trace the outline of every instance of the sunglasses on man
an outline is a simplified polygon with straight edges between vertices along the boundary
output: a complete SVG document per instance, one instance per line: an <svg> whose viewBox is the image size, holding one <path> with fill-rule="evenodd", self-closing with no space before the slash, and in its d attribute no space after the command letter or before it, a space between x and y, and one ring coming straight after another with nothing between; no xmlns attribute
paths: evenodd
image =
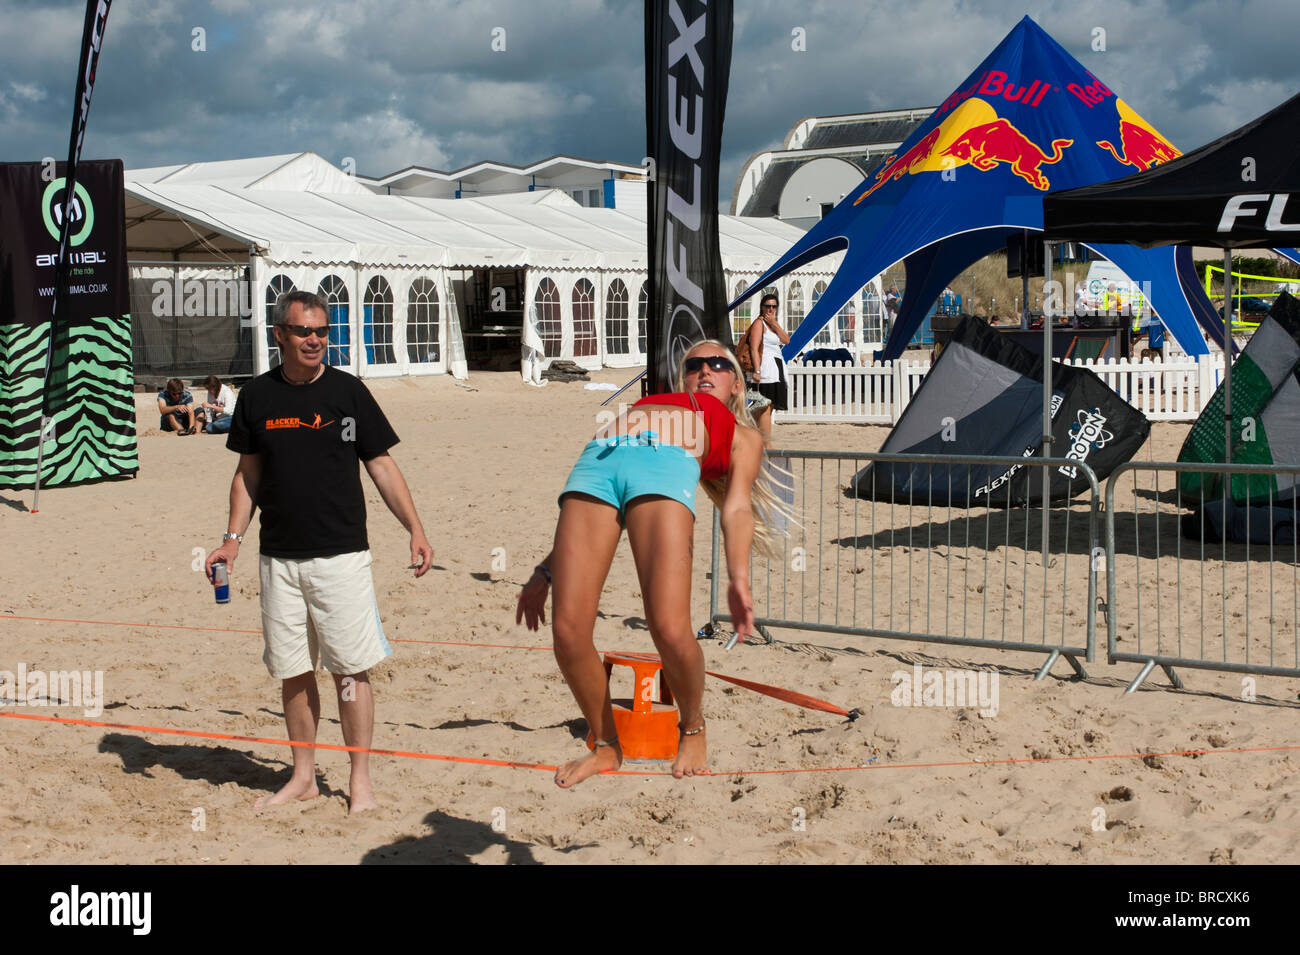
<svg viewBox="0 0 1300 955"><path fill-rule="evenodd" d="M689 374L698 372L706 365L715 372L734 371L730 359L724 356L698 356L685 359L683 364L684 372Z"/></svg>
<svg viewBox="0 0 1300 955"><path fill-rule="evenodd" d="M313 334L322 339L327 339L329 332L329 326L309 326L284 323L280 327L287 329L294 335L299 338L307 338Z"/></svg>

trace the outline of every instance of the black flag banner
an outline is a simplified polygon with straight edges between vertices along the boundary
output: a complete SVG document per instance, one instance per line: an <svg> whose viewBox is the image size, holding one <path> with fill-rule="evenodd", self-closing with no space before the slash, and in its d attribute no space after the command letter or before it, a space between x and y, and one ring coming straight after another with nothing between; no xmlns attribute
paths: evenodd
<svg viewBox="0 0 1300 955"><path fill-rule="evenodd" d="M694 342L710 337L731 343L726 290L718 237L718 174L721 139L730 67L733 19L732 0L645 0L647 139L650 178L647 221L650 277L647 332L647 375L650 393L671 391L678 361Z"/></svg>
<svg viewBox="0 0 1300 955"><path fill-rule="evenodd" d="M50 389L51 357L60 345L60 329L68 327L66 323L61 324L66 308L68 277L68 249L74 218L78 218L79 198L76 191L78 166L83 144L98 62L111 0L87 0L74 100L74 107L63 193L63 207L59 216L60 236L56 256L53 313L50 330L50 343L47 353L44 395L42 405L42 433L47 428L52 408ZM59 369L60 374L66 375L66 369Z"/></svg>

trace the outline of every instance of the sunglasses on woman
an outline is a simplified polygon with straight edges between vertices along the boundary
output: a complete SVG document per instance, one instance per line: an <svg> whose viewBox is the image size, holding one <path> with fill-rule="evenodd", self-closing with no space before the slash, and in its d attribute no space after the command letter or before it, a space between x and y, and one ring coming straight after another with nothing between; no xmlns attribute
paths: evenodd
<svg viewBox="0 0 1300 955"><path fill-rule="evenodd" d="M307 338L313 334L322 339L327 339L329 332L329 325L317 327L285 323L280 326L288 330L294 335L299 338Z"/></svg>
<svg viewBox="0 0 1300 955"><path fill-rule="evenodd" d="M698 356L685 359L683 367L685 373L697 373L707 364L710 369L716 372L732 371L734 374L734 369L729 358L722 356Z"/></svg>

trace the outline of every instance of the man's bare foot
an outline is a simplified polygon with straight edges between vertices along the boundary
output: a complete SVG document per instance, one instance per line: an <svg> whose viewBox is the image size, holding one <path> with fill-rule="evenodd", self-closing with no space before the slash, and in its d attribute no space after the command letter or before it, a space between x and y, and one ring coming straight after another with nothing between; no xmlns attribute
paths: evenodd
<svg viewBox="0 0 1300 955"><path fill-rule="evenodd" d="M672 771L673 777L679 779L707 771L707 750L705 734L701 726L701 731L690 735L682 733L679 738L678 754L673 764Z"/></svg>
<svg viewBox="0 0 1300 955"><path fill-rule="evenodd" d="M352 779L350 783L349 815L355 815L370 810L377 809L379 805L374 797L369 778L362 780Z"/></svg>
<svg viewBox="0 0 1300 955"><path fill-rule="evenodd" d="M606 746L597 746L593 752L582 758L565 764L558 768L553 779L560 788L570 788L590 776L603 771L619 769L623 759L620 746L616 742Z"/></svg>
<svg viewBox="0 0 1300 955"><path fill-rule="evenodd" d="M255 810L288 803L296 800L303 801L315 798L318 794L318 790L314 777L305 783L292 779L274 795L259 797L254 804Z"/></svg>

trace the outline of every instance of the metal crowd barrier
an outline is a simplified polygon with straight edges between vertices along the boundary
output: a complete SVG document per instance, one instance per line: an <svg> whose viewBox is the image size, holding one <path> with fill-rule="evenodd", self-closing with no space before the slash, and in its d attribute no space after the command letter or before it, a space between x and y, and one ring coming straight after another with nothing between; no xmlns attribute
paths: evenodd
<svg viewBox="0 0 1300 955"><path fill-rule="evenodd" d="M765 634L773 628L1047 653L1036 679L1042 679L1062 655L1081 676L1085 674L1078 658L1095 661L1097 573L1100 568L1099 485L1092 470L1078 461L1053 458L772 451L769 458L788 462L796 521L785 540L783 558L778 562L755 556L749 569L757 623ZM1015 469L1074 466L1091 484L1088 496L1053 504L1045 514L1040 500L1012 507L1010 480L996 486L991 504L969 507L934 503L934 491L909 497L878 500L846 496L845 488L861 468L873 462L929 466L972 465L994 478ZM732 620L725 606L725 561L720 560L720 517L715 510L710 601L711 623ZM981 479L967 472L965 498Z"/></svg>
<svg viewBox="0 0 1300 955"><path fill-rule="evenodd" d="M1264 675L1300 675L1300 590L1297 536L1300 514L1293 491L1276 492L1276 478L1285 477L1292 487L1300 480L1300 468L1241 464L1126 463L1112 472L1105 489L1106 589L1108 661L1144 664L1125 692L1133 692L1158 664L1176 687L1183 687L1174 666ZM1180 495L1179 483L1183 475L1223 475L1222 487L1207 494L1204 480L1197 482L1190 495ZM1230 504L1229 486L1233 475L1242 479L1255 508ZM1117 493L1131 498L1131 510L1117 511Z"/></svg>

